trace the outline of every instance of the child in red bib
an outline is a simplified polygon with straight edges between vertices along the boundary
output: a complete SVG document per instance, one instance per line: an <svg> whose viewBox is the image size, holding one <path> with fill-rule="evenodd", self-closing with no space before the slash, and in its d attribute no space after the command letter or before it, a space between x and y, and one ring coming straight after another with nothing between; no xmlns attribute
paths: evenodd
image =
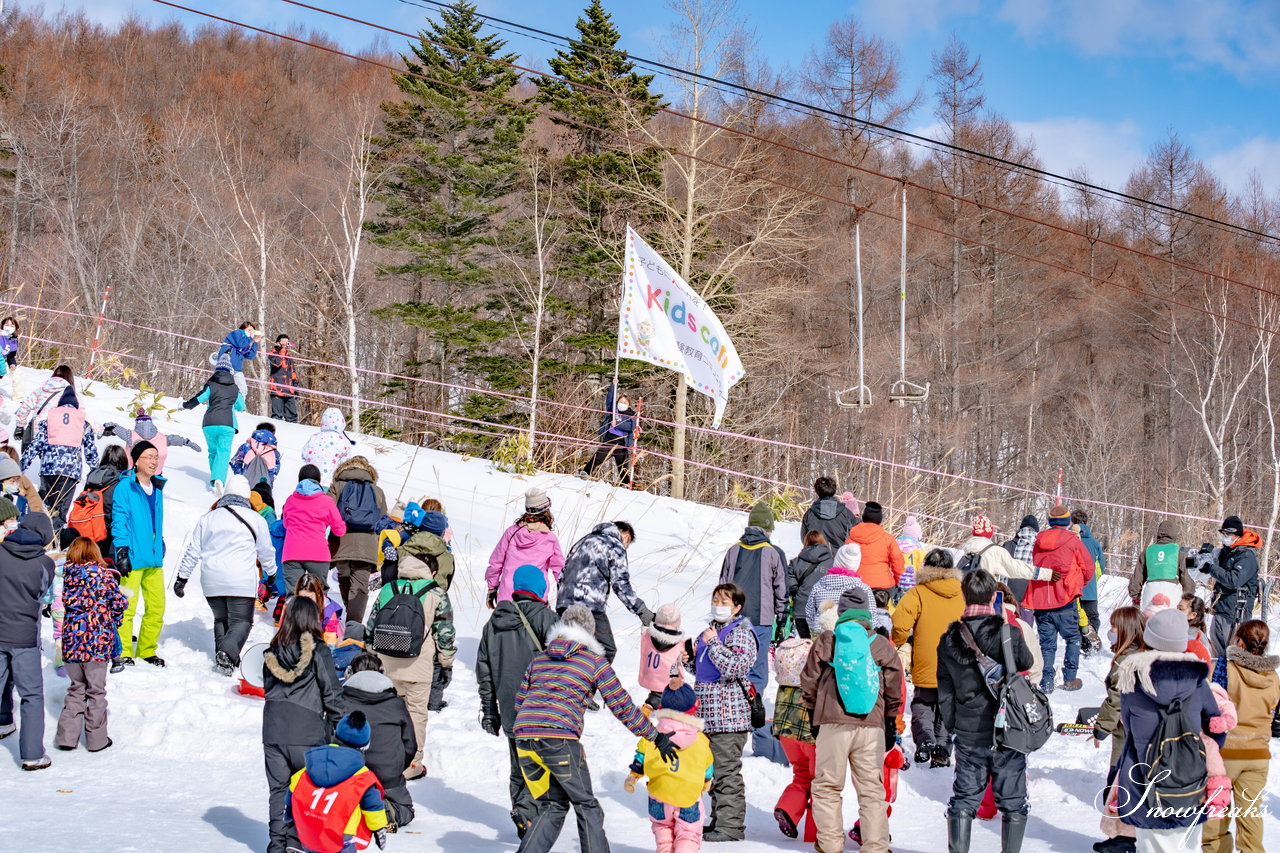
<svg viewBox="0 0 1280 853"><path fill-rule="evenodd" d="M288 817L295 823L299 840L307 853L356 853L367 848L371 839L380 849L385 847L387 822L382 789L375 775L365 766L361 751L369 745L371 728L362 711L355 711L342 718L335 731L336 743L307 750L304 769L295 774L290 783L290 793L286 805Z"/></svg>

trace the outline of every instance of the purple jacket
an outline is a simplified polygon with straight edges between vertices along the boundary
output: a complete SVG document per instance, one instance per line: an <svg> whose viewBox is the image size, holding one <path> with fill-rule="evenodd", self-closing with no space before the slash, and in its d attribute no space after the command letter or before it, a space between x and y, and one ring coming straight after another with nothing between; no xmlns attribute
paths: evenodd
<svg viewBox="0 0 1280 853"><path fill-rule="evenodd" d="M324 491L307 495L296 491L286 500L280 517L285 529L285 538L282 553L282 561L327 561L331 559L328 538L329 529L339 538L346 533L346 526L333 500Z"/></svg>
<svg viewBox="0 0 1280 853"><path fill-rule="evenodd" d="M506 530L491 555L485 577L488 589L498 589L497 602L512 600L513 575L516 569L523 565L532 565L542 569L547 578L548 589L553 578L558 581L561 576L565 562L557 537L551 530L541 523L526 525L516 523Z"/></svg>

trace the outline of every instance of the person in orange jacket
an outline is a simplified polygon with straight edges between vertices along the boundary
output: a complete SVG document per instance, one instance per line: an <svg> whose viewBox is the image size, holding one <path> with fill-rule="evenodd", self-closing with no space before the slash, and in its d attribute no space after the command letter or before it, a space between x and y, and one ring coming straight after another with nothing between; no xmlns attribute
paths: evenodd
<svg viewBox="0 0 1280 853"><path fill-rule="evenodd" d="M862 579L872 589L895 589L905 569L905 560L896 538L883 528L883 507L875 501L868 501L863 508L862 521L851 529L845 544L854 543L861 547L862 560L858 571Z"/></svg>
<svg viewBox="0 0 1280 853"><path fill-rule="evenodd" d="M1069 509L1058 504L1049 513L1049 528L1038 534L1033 548L1032 565L1052 571L1051 580L1030 580L1023 603L1025 607L1035 611L1038 636L1044 663L1040 687L1047 695L1053 691L1058 637L1062 637L1066 644L1063 667L1063 690L1077 691L1084 685L1077 677L1082 640L1076 601L1094 570L1093 557L1079 537L1068 529L1071 521Z"/></svg>

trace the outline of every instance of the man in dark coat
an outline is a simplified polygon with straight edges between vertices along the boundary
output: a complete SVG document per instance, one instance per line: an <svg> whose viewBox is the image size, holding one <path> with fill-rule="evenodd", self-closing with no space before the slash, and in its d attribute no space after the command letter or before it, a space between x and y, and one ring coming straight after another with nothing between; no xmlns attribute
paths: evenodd
<svg viewBox="0 0 1280 853"><path fill-rule="evenodd" d="M811 530L817 530L823 534L833 554L845 543L851 529L858 521L851 511L835 497L837 486L832 478L824 476L816 479L814 485L816 499L806 511L802 520L801 535L802 541Z"/></svg>
<svg viewBox="0 0 1280 853"><path fill-rule="evenodd" d="M1213 654L1218 657L1224 656L1235 628L1239 623L1250 618L1259 592L1257 552L1261 545L1261 540L1257 533L1245 529L1240 517L1232 515L1225 519L1220 530L1223 546L1219 552L1217 562L1206 564L1205 570L1214 580L1211 610L1213 616L1210 633Z"/></svg>
<svg viewBox="0 0 1280 853"><path fill-rule="evenodd" d="M297 387L298 379L292 354L293 345L288 335L282 334L277 337L276 342L268 357L270 375L268 387L270 396L271 414L272 419L293 423L298 422L297 401Z"/></svg>
<svg viewBox="0 0 1280 853"><path fill-rule="evenodd" d="M1031 668L1034 660L1018 628L1007 625L1002 615L995 612L993 605L997 589L995 578L982 568L966 574L961 583L966 608L961 619L949 626L938 645L938 702L947 730L953 733L955 745L955 778L947 812L949 847L950 851L968 851L972 822L990 778L998 807L1003 814L1002 849L1006 853L1018 853L1025 833L1028 810L1025 754L1002 748L994 749L997 703L966 637L965 627L982 653L997 661L1003 660L1002 632L1010 632L1015 666L1020 672Z"/></svg>
<svg viewBox="0 0 1280 853"><path fill-rule="evenodd" d="M527 565L518 567L513 576L513 599L498 604L483 631L477 655L476 674L481 704L481 727L494 736L505 734L509 744L511 816L520 837L537 816L538 808L520 770L513 733L516 715L515 698L525 672L534 655L546 648L547 638L557 621L557 615L544 601L547 586L545 574L535 566Z"/></svg>
<svg viewBox="0 0 1280 853"><path fill-rule="evenodd" d="M41 512L31 511L23 518L18 527L0 543L0 683L7 691L11 682L20 699L19 751L23 770L38 770L50 766L50 760L44 751L44 701L40 630L41 600L54 581L54 563L44 552L52 537L52 527L48 516Z"/></svg>
<svg viewBox="0 0 1280 853"><path fill-rule="evenodd" d="M417 750L417 739L413 723L404 700L396 692L394 684L383 672L380 658L376 654L366 651L357 656L350 665L342 693L348 712L361 710L372 730L370 740L364 752L364 765L375 774L383 788L389 822L395 827L407 825L414 817L413 803L403 773L412 762Z"/></svg>

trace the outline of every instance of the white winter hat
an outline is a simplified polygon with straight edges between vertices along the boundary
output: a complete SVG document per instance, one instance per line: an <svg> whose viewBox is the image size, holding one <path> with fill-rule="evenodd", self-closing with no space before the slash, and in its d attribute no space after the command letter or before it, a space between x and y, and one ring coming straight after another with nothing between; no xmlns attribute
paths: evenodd
<svg viewBox="0 0 1280 853"><path fill-rule="evenodd" d="M225 487L224 494L229 495L233 495L248 500L251 490L247 480L242 474L233 474L228 479Z"/></svg>
<svg viewBox="0 0 1280 853"><path fill-rule="evenodd" d="M858 544L854 543L847 543L839 548L834 559L833 567L842 568L854 571L859 569L861 561L861 550Z"/></svg>

